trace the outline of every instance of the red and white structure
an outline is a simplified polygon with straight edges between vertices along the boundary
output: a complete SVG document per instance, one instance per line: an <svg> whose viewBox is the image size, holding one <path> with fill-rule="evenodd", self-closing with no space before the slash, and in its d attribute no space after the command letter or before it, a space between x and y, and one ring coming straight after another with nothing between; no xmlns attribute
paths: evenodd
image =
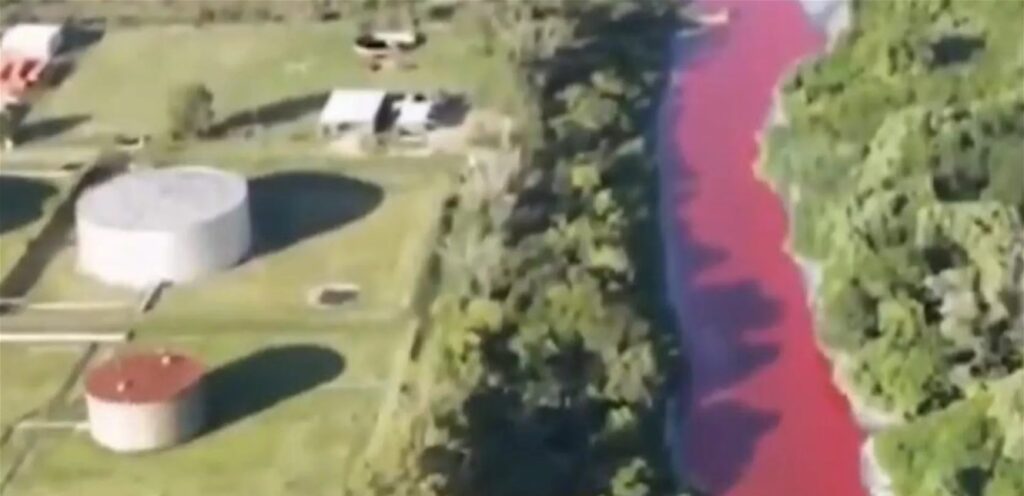
<svg viewBox="0 0 1024 496"><path fill-rule="evenodd" d="M52 59L56 56L63 39L63 26L58 24L44 24L28 23L15 25L5 30L0 38L0 103L14 103L22 101L26 93L38 85L44 78L45 71L51 64Z"/></svg>
<svg viewBox="0 0 1024 496"><path fill-rule="evenodd" d="M171 447L191 439L201 432L206 424L206 412L203 385L205 366L184 354L164 352L138 352L112 358L89 371L85 381L89 432L96 443L115 452L127 453L147 451Z"/></svg>

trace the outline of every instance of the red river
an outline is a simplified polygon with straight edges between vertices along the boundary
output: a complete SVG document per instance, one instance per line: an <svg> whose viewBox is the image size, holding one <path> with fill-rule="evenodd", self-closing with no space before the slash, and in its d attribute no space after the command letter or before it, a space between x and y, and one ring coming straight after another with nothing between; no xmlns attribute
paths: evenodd
<svg viewBox="0 0 1024 496"><path fill-rule="evenodd" d="M759 150L758 135L769 114L775 86L797 61L824 49L825 37L807 18L797 0L707 0L699 3L709 12L725 6L731 13L729 25L677 41L677 59L662 128L667 135L663 179L671 294L677 309L691 367L680 444L684 474L715 496L844 496L865 494L860 481L858 452L861 436L845 400L832 385L828 365L816 346L812 319L799 269L786 252L787 218L782 203L754 173Z"/></svg>

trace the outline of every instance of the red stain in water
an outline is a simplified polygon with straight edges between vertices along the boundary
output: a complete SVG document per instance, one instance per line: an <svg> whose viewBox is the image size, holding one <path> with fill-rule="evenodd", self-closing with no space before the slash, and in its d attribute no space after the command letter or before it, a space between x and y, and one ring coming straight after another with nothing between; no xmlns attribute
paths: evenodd
<svg viewBox="0 0 1024 496"><path fill-rule="evenodd" d="M865 494L859 478L859 433L845 400L832 385L829 367L816 345L811 315L798 268L784 251L788 222L782 205L766 184L755 177L754 169L759 150L757 136L767 118L776 84L795 62L822 49L825 37L812 26L796 0L710 0L704 3L710 11L723 6L731 10L730 24L697 40L683 40L672 131L675 135L674 153L680 159L667 185L680 238L676 250L679 282L676 296L691 361L690 405L683 431L686 472L713 494L736 496L840 496Z"/></svg>

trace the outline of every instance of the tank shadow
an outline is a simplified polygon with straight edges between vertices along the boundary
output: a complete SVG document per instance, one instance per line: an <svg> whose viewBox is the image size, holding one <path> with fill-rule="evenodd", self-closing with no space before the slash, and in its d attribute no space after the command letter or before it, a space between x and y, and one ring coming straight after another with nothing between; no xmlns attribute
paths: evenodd
<svg viewBox="0 0 1024 496"><path fill-rule="evenodd" d="M271 254L364 217L378 207L384 198L383 190L377 185L340 175L320 172L297 171L268 174L249 181L250 207L253 219L254 243L251 259Z"/></svg>
<svg viewBox="0 0 1024 496"><path fill-rule="evenodd" d="M265 348L230 362L209 372L204 379L205 392L208 399L208 424L204 434L210 434L252 416L337 378L345 369L345 361L339 353L327 347L308 344L297 344Z"/></svg>
<svg viewBox="0 0 1024 496"><path fill-rule="evenodd" d="M210 135L220 137L251 126L263 126L267 127L290 122L319 111L325 104L329 96L328 92L324 91L309 94L293 96L253 108L237 112L229 115L212 126L210 130Z"/></svg>
<svg viewBox="0 0 1024 496"><path fill-rule="evenodd" d="M20 143L26 143L36 141L40 141L55 138L89 121L91 117L87 115L76 114L66 116L47 118L42 119L25 123L18 131L16 141Z"/></svg>
<svg viewBox="0 0 1024 496"><path fill-rule="evenodd" d="M16 229L32 222L42 216L45 201L57 193L57 188L45 182L37 180L3 175L0 179L0 234Z"/></svg>
<svg viewBox="0 0 1024 496"><path fill-rule="evenodd" d="M781 417L779 413L761 410L735 401L726 400L697 408L687 435L692 436L689 445L704 447L698 452L689 453L686 462L694 474L701 474L692 481L699 489L712 494L722 494L729 491L740 478L753 458L760 439L778 426Z"/></svg>

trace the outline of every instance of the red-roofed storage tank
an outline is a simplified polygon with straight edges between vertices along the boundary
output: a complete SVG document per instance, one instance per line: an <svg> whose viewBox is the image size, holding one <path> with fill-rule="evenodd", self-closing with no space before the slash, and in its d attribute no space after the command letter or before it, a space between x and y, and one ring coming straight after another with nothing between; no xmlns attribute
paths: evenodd
<svg viewBox="0 0 1024 496"><path fill-rule="evenodd" d="M205 369L201 363L183 354L168 352L137 352L114 357L89 371L85 383L90 434L97 443L116 452L136 452L167 448L191 439L203 429L205 422L205 409L202 382Z"/></svg>

